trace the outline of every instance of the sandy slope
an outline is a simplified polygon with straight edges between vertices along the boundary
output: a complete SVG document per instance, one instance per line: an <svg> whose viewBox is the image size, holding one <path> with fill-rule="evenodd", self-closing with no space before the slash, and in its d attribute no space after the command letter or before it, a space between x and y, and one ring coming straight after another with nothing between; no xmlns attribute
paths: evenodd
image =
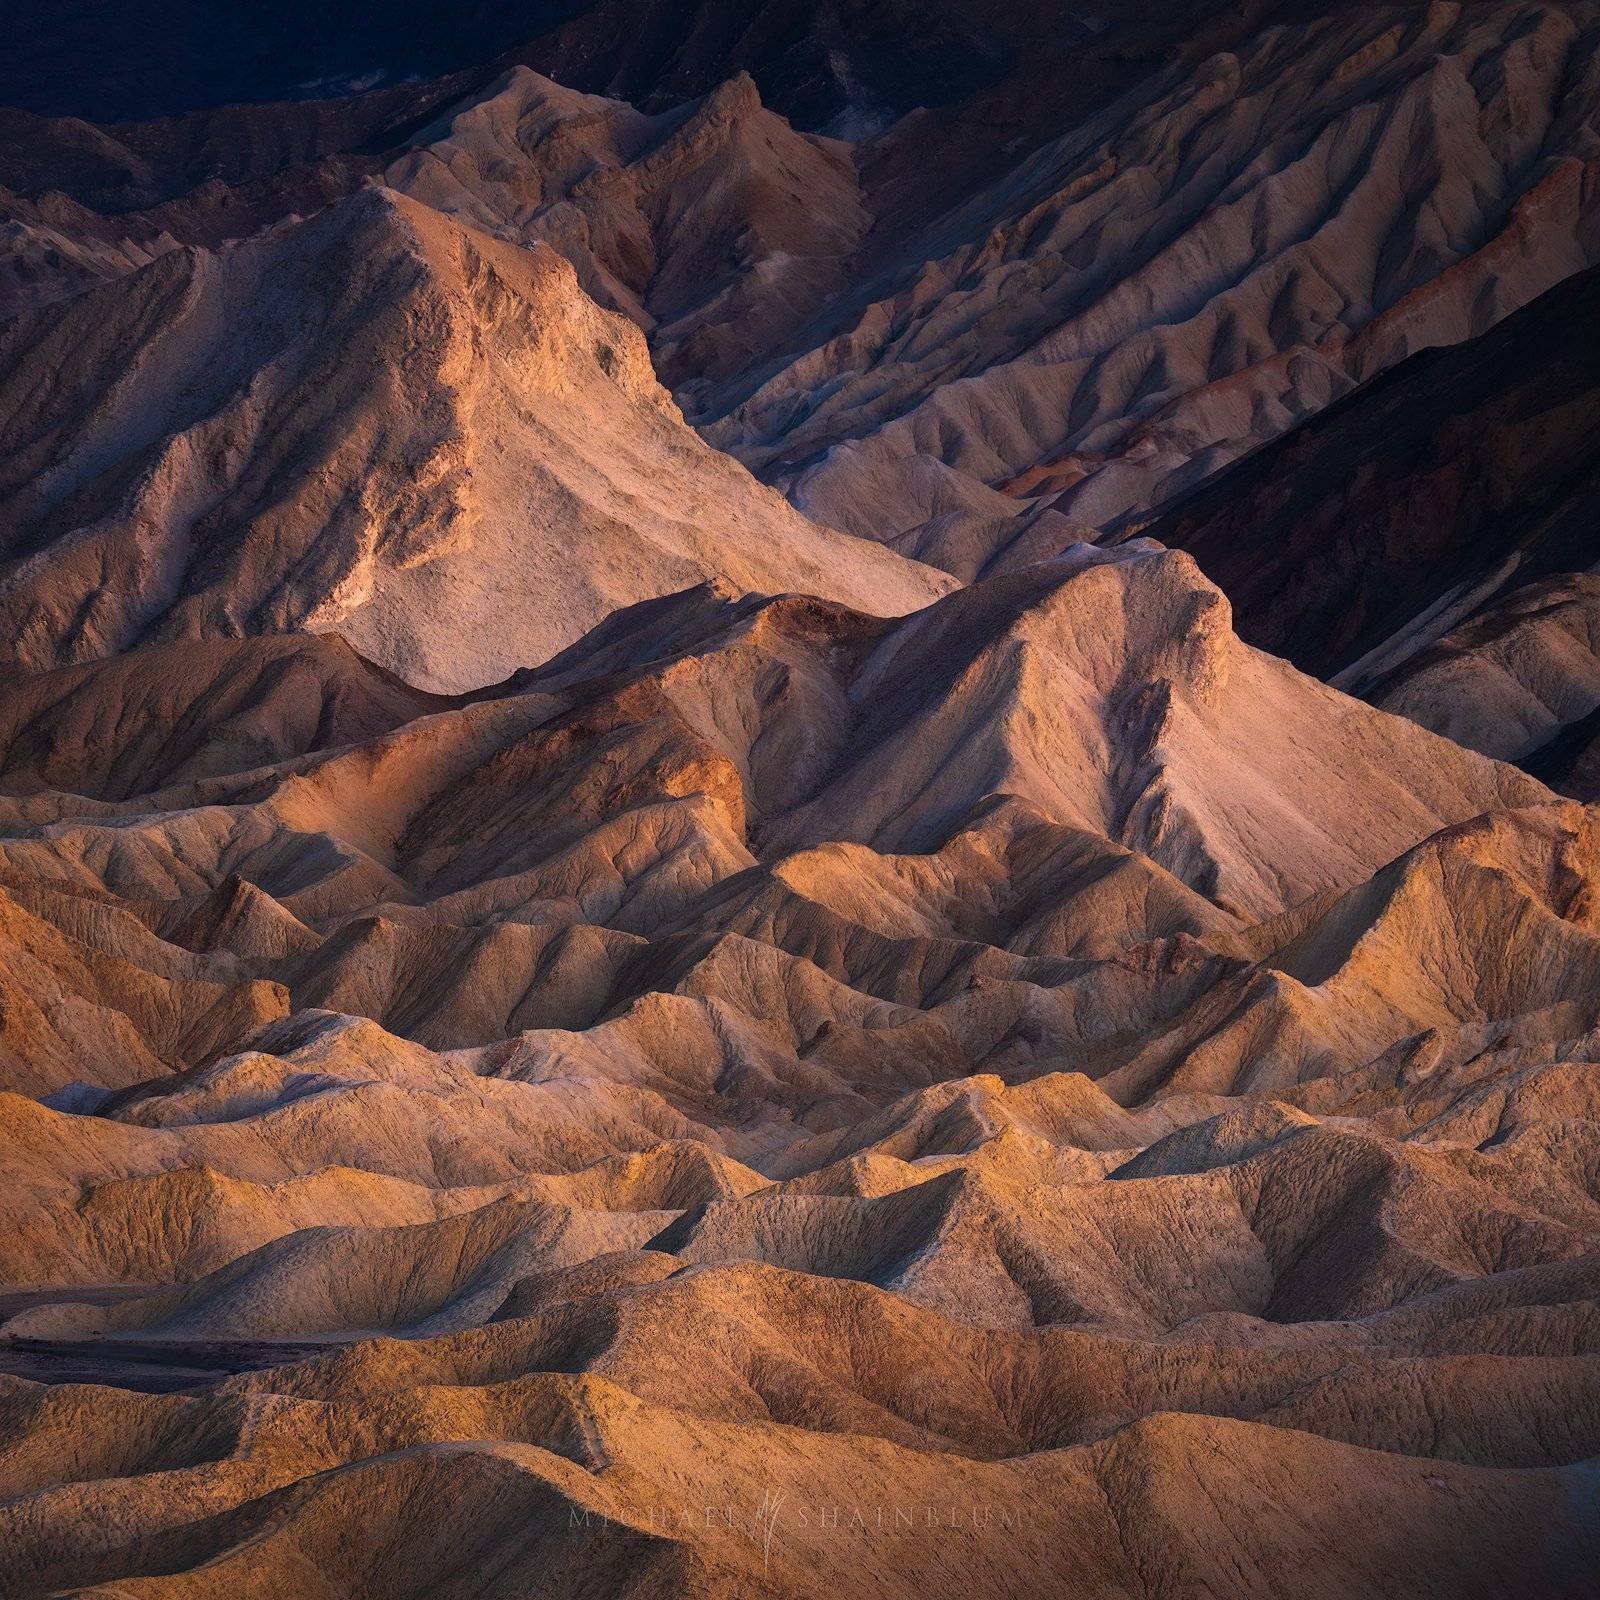
<svg viewBox="0 0 1600 1600"><path fill-rule="evenodd" d="M1132 545L987 581L897 623L816 599L759 600L707 585L620 612L541 668L472 697L419 696L331 640L235 639L16 677L5 830L6 946L42 1018L6 1055L3 1274L28 1300L5 1326L36 1366L54 1351L330 1342L330 1354L170 1397L0 1379L7 1593L505 1593L959 1593L975 1582L1070 1595L1205 1586L1266 1594L1585 1593L1596 1555L1580 1495L1600 1439L1596 1347L1600 855L1592 816L1520 774L1329 689L1234 639L1225 602L1184 555ZM151 740L213 706L239 736Z"/></svg>
<svg viewBox="0 0 1600 1600"><path fill-rule="evenodd" d="M1353 691L1408 710L1421 721L1499 755L1522 756L1545 716L1546 731L1583 713L1581 648L1562 666L1560 632L1577 645L1587 570L1594 560L1591 505L1597 469L1595 412L1600 363L1585 332L1600 321L1600 271L1571 276L1477 339L1422 353L1217 477L1142 531L1190 553L1232 599L1241 636ZM1478 693L1451 692L1457 672L1476 679ZM1555 680L1577 675L1565 697ZM1528 703L1556 696L1541 713Z"/></svg>
<svg viewBox="0 0 1600 1600"><path fill-rule="evenodd" d="M849 263L870 224L849 146L799 132L763 106L751 79L741 76L682 109L649 118L624 102L574 93L524 68L515 70L484 97L422 132L385 172L385 183L449 215L523 244L543 240L572 261L586 290L645 329L662 380L683 398L746 370L848 284Z"/></svg>
<svg viewBox="0 0 1600 1600"><path fill-rule="evenodd" d="M963 576L1028 555L1006 556L1042 499L1075 523L1112 527L1173 495L1417 349L1470 336L1595 259L1596 17L1588 10L1439 5L1424 10L1364 11L1268 31L1242 48L1157 76L1093 119L1026 155L1011 173L907 242L895 267L776 370L760 370L714 407L708 436L784 485L797 504L828 524L929 554Z"/></svg>
<svg viewBox="0 0 1600 1600"><path fill-rule="evenodd" d="M1111 17L1051 17L1030 5L967 45L972 19L924 20L920 47L965 61L976 96L968 105L894 118L864 102L838 126L854 143L801 131L770 108L742 73L706 93L711 38L724 39L723 60L756 63L786 107L845 93L860 41L835 18L770 17L742 31L701 15L601 21L550 42L561 84L521 66L484 84L469 76L333 104L319 118L300 107L262 108L125 129L47 123L2 142L0 310L42 305L176 249L241 238L377 178L435 208L516 244L544 240L574 264L587 291L646 331L659 370L694 422L817 519L969 577L1057 553L1092 528L1121 528L1418 350L1476 335L1596 258L1597 14L1588 0L1557 3L1311 8L1287 3L1189 19L1157 6ZM563 85L631 82L635 54L653 83L682 81L687 101L656 93L650 113ZM839 37L807 71L819 30ZM793 29L787 50L763 30Z"/></svg>
<svg viewBox="0 0 1600 1600"><path fill-rule="evenodd" d="M92 293L12 322L3 333L0 607L15 659L33 667L103 656L141 640L336 627L371 659L423 688L473 688L545 657L612 609L716 574L765 592L796 585L893 613L914 608L949 582L885 552L843 561L841 538L816 528L692 435L656 381L638 331L588 301L558 256L500 245L382 190L367 190L311 218L217 253L178 250Z"/></svg>
<svg viewBox="0 0 1600 1600"><path fill-rule="evenodd" d="M1122 101L1073 131L985 99L976 149L890 199L923 134L960 125L923 115L847 147L775 117L745 80L649 115L517 71L465 96L426 84L290 115L261 107L163 127L56 128L40 165L76 197L18 191L0 289L34 305L0 330L0 1431L0 1594L124 1597L1053 1596L1588 1596L1600 1592L1600 826L1505 755L1586 794L1594 647L1581 487L1591 454L1585 276L1498 320L1593 256L1594 20L1583 4L1296 17L1194 71L1201 33ZM784 0L723 48L717 3L685 8L675 66L650 27L593 69L703 85L708 57L786 63L787 104L846 93L858 51L815 58L836 7L790 36ZM1160 498L1427 342L1486 337L1400 368L1244 463L1160 525L1180 550L1132 535ZM692 431L652 371L647 336L677 391L801 501L976 582L818 527ZM1370 705L1255 646L1356 655L1399 640ZM1516 560L1482 615L1417 615ZM1167 37L1164 5L1107 38Z"/></svg>

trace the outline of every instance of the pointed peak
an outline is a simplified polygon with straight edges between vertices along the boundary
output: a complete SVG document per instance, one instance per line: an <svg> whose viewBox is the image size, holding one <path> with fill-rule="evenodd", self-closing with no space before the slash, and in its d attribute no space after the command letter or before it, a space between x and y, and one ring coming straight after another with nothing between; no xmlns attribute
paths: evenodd
<svg viewBox="0 0 1600 1600"><path fill-rule="evenodd" d="M701 104L702 114L732 118L737 116L754 114L764 109L758 86L748 72L742 71L720 84L705 97Z"/></svg>

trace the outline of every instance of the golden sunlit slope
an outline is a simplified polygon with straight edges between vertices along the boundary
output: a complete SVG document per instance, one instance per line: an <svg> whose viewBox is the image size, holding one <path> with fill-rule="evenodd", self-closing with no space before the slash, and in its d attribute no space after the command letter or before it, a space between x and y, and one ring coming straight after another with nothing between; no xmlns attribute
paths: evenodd
<svg viewBox="0 0 1600 1600"><path fill-rule="evenodd" d="M10 322L0 334L6 423L0 429L0 604L15 661L39 667L103 656L144 640L336 628L371 660L424 689L474 688L547 656L615 608L715 575L764 592L799 586L893 614L911 609L951 586L941 575L818 529L687 429L654 375L638 330L588 300L559 256L501 245L383 190L366 190L312 218L217 252L178 250L91 293Z"/></svg>

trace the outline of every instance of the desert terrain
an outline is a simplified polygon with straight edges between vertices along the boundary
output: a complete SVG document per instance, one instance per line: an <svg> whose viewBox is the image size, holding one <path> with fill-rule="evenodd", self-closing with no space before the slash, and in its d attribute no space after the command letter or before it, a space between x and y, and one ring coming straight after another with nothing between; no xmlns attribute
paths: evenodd
<svg viewBox="0 0 1600 1600"><path fill-rule="evenodd" d="M224 74L238 105L106 69L100 121L44 94L0 113L0 1596L122 1600L826 1600L1600 1596L1600 4L1266 4L1074 12L1030 0L991 22L971 3L601 0L496 37L417 38L361 93Z"/></svg>

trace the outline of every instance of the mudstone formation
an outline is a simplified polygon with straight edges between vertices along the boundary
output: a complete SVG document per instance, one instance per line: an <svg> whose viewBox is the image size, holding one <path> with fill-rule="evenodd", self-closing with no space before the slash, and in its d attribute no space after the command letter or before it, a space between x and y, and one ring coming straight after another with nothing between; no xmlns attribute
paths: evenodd
<svg viewBox="0 0 1600 1600"><path fill-rule="evenodd" d="M0 112L0 1595L134 1600L659 1597L1447 1597L1600 1595L1600 34L1595 4L1255 5L1071 17L1032 3L990 33L970 6L905 4L629 6L605 0L480 70L339 99L110 124Z"/></svg>

